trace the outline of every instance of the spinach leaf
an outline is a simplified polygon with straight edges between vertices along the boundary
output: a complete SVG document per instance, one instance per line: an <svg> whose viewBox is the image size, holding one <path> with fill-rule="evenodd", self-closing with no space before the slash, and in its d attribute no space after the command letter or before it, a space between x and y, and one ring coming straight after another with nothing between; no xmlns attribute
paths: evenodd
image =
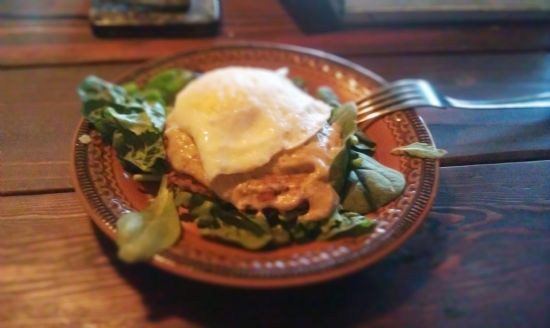
<svg viewBox="0 0 550 328"><path fill-rule="evenodd" d="M356 173L353 170L349 172L348 181L344 195L345 195L341 201L341 205L345 210L360 213L368 213L373 211L374 206L372 205L373 201L368 198L370 198L370 194L363 184L359 179Z"/></svg>
<svg viewBox="0 0 550 328"><path fill-rule="evenodd" d="M352 142L350 146L352 150L357 151L355 152L360 152L366 155L371 156L373 155L376 149L376 143L374 142L369 138L362 132L358 130L358 131L355 132L354 137L350 138L350 141L355 141L356 138L357 142Z"/></svg>
<svg viewBox="0 0 550 328"><path fill-rule="evenodd" d="M152 94L156 92L160 95L164 102L164 104L169 104L173 103L175 97L179 91L183 89L186 85L196 77L195 73L189 70L183 69L169 69L160 72L150 78L143 89L142 93L149 94L149 97L153 97Z"/></svg>
<svg viewBox="0 0 550 328"><path fill-rule="evenodd" d="M238 245L246 249L253 250L258 250L263 248L271 242L272 238L270 234L256 235L245 229L240 229L235 226L227 224L222 222L218 227L212 228L207 227L198 229L203 237L217 239L225 242Z"/></svg>
<svg viewBox="0 0 550 328"><path fill-rule="evenodd" d="M357 114L356 108L354 103L350 102L342 105L333 109L329 122L330 124L337 123L341 128L341 133L342 139L346 142L350 136L351 136L356 132L357 128L356 120Z"/></svg>
<svg viewBox="0 0 550 328"><path fill-rule="evenodd" d="M329 121L330 124L337 123L341 128L341 135L344 146L340 152L335 157L329 169L329 180L332 186L337 193L340 194L345 186L346 178L349 173L349 154L348 139L352 138L357 129L356 121L356 109L354 103L348 103L335 108L334 108Z"/></svg>
<svg viewBox="0 0 550 328"><path fill-rule="evenodd" d="M297 222L294 226L290 227L289 232L291 236L294 241L300 243L304 243L316 240L320 233L320 227L323 223L320 221L311 222Z"/></svg>
<svg viewBox="0 0 550 328"><path fill-rule="evenodd" d="M331 164L329 171L329 181L332 187L339 195L342 193L346 183L346 180L350 172L349 167L349 150L344 146L342 150L338 153Z"/></svg>
<svg viewBox="0 0 550 328"><path fill-rule="evenodd" d="M147 208L140 212L131 212L123 214L117 221L117 232L116 241L119 248L118 255L122 260L129 263L147 260L159 252L170 247L177 241L181 234L182 230L178 214L173 197L173 192L167 188L167 182L166 177L164 177L157 196L150 204Z"/></svg>
<svg viewBox="0 0 550 328"><path fill-rule="evenodd" d="M395 148L391 151L391 154L398 155L406 155L412 157L422 158L427 159L437 159L442 157L448 152L445 150L436 148L432 145L420 142L416 142L408 145Z"/></svg>
<svg viewBox="0 0 550 328"><path fill-rule="evenodd" d="M198 228L202 236L219 240L240 246L246 249L255 250L263 248L273 240L270 227L264 215L260 213L253 215L246 215L240 212L230 204L225 203L218 199L211 199L200 195L187 192L178 192L175 197L175 201L178 206L182 205L188 208L190 215L194 217ZM281 235L277 237L281 240Z"/></svg>
<svg viewBox="0 0 550 328"><path fill-rule="evenodd" d="M246 249L255 250L263 248L273 240L269 226L263 215L259 214L251 218L222 210L218 207L214 207L211 212L210 223L199 225L199 230L202 236L217 239L229 243L238 245Z"/></svg>
<svg viewBox="0 0 550 328"><path fill-rule="evenodd" d="M165 123L165 107L160 103L156 102L150 103L141 98L130 95L123 87L113 84L94 76L89 76L79 85L78 92L83 104L82 113L95 127L99 131L103 138L112 143L118 157L125 168L130 171L138 169L142 171L159 173L165 170L165 153L163 144L162 133Z"/></svg>
<svg viewBox="0 0 550 328"><path fill-rule="evenodd" d="M353 169L353 174L349 174L349 181L347 190L342 203L344 210L363 213L371 212L383 206L398 197L403 191L405 187L405 178L400 172L382 165L373 158L358 152L352 151L351 152L355 158L354 163L359 162L359 166Z"/></svg>
<svg viewBox="0 0 550 328"><path fill-rule="evenodd" d="M330 87L326 86L322 86L317 89L317 95L316 93L317 98L318 98L326 103L332 107L339 107L341 104L338 97Z"/></svg>
<svg viewBox="0 0 550 328"><path fill-rule="evenodd" d="M306 89L306 84L303 78L297 76L295 77L290 78L290 81L297 87L305 91Z"/></svg>
<svg viewBox="0 0 550 328"><path fill-rule="evenodd" d="M343 212L336 210L326 223L321 226L321 232L318 238L320 240L329 240L345 236L349 237L362 235L371 231L375 226L377 222L357 213L349 212Z"/></svg>

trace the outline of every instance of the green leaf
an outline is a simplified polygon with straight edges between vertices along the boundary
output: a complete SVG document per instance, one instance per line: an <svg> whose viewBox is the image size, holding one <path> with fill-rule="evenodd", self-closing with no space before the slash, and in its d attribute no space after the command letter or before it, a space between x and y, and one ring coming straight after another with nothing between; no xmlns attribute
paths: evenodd
<svg viewBox="0 0 550 328"><path fill-rule="evenodd" d="M348 138L356 132L357 128L356 120L357 116L357 113L355 104L351 102L342 105L333 109L329 122L330 124L337 123L341 128L341 133L342 139L347 143Z"/></svg>
<svg viewBox="0 0 550 328"><path fill-rule="evenodd" d="M173 198L173 192L168 189L166 179L164 177L157 196L146 209L140 212L131 212L123 214L117 221L117 231L116 242L119 248L118 255L123 261L130 263L147 260L157 253L170 247L177 241L181 234L182 230L178 214Z"/></svg>
<svg viewBox="0 0 550 328"><path fill-rule="evenodd" d="M321 226L321 233L318 238L320 240L329 240L342 237L349 237L362 235L372 231L376 224L376 222L362 215L351 212L341 212L336 210L326 223Z"/></svg>
<svg viewBox="0 0 550 328"><path fill-rule="evenodd" d="M391 151L391 154L398 155L403 155L420 158L427 159L437 159L442 157L448 152L442 149L438 149L432 145L420 142L416 142L408 145L395 148Z"/></svg>
<svg viewBox="0 0 550 328"><path fill-rule="evenodd" d="M299 222L290 228L289 232L293 240L299 243L304 243L309 242L315 240L319 236L320 232L320 227L323 222L317 221L312 222Z"/></svg>
<svg viewBox="0 0 550 328"><path fill-rule="evenodd" d="M128 171L138 169L144 172L162 173L166 167L164 162L165 156L162 135L165 123L166 109L160 102L149 102L136 95L135 84L127 84L123 87L108 82L94 76L89 76L78 87L78 92L82 102L82 112L86 119L92 123L106 141L111 142L121 162Z"/></svg>
<svg viewBox="0 0 550 328"><path fill-rule="evenodd" d="M186 206L193 217L202 236L215 239L242 247L246 249L255 250L263 248L273 240L271 233L271 229L265 217L261 213L251 216L247 216L240 212L229 204L225 203L218 199L210 199L200 195L186 192L178 192L175 201L178 204Z"/></svg>
<svg viewBox="0 0 550 328"><path fill-rule="evenodd" d="M350 159L349 154L348 139L352 138L357 129L356 120L357 115L355 105L352 103L347 103L338 107L334 108L329 121L330 124L337 123L341 128L341 136L344 146L342 150L335 157L329 169L329 180L334 190L340 195L345 186L346 178L349 173L349 163Z"/></svg>
<svg viewBox="0 0 550 328"><path fill-rule="evenodd" d="M264 216L260 214L257 216L248 217L244 215L236 210L226 210L219 207L214 208L212 213L215 217L220 219L223 223L234 226L239 229L245 230L259 237L265 234L269 230L269 226Z"/></svg>
<svg viewBox="0 0 550 328"><path fill-rule="evenodd" d="M259 214L252 217L248 217L236 211L227 211L218 206L212 207L210 224L206 225L203 220L203 224L199 226L199 230L202 236L219 240L236 245L251 250L257 250L263 248L273 240L268 223L263 215Z"/></svg>
<svg viewBox="0 0 550 328"><path fill-rule="evenodd" d="M366 188L364 187L363 183L359 181L359 178L355 172L351 171L348 177L348 182L345 195L341 203L341 205L345 210L360 213L367 213L372 212L375 207L372 200L369 201L370 195Z"/></svg>
<svg viewBox="0 0 550 328"><path fill-rule="evenodd" d="M294 77L290 78L290 80L295 86L303 90L307 89L306 88L306 84L304 80L300 77Z"/></svg>
<svg viewBox="0 0 550 328"><path fill-rule="evenodd" d="M128 82L122 85L121 85L126 91L129 95L134 96L138 95L140 91L137 83L132 81L133 82Z"/></svg>
<svg viewBox="0 0 550 328"><path fill-rule="evenodd" d="M374 142L369 138L362 132L360 131L356 131L354 135L355 138L357 138L357 142L351 145L351 149L357 152L359 152L369 156L373 155L376 149L376 143Z"/></svg>
<svg viewBox="0 0 550 328"><path fill-rule="evenodd" d="M316 96L323 101L332 107L339 107L341 104L338 97L330 87L326 86L322 86L317 89L317 93Z"/></svg>
<svg viewBox="0 0 550 328"><path fill-rule="evenodd" d="M141 91L140 91L138 95L143 99L148 102L151 103L159 103L165 105L169 104L168 103L165 99L162 92L156 89L146 89Z"/></svg>
<svg viewBox="0 0 550 328"><path fill-rule="evenodd" d="M169 69L160 72L149 79L144 88L145 93L155 90L158 92L166 104L172 103L176 95L180 91L192 80L196 77L195 73L189 70L181 69Z"/></svg>
<svg viewBox="0 0 550 328"><path fill-rule="evenodd" d="M396 198L400 196L404 189L406 184L404 176L398 171L387 167L381 164L371 157L357 152L351 151L357 158L361 159L361 163L360 167L353 170L353 174L350 174L348 188L341 206L346 210L364 213L371 212L385 205ZM360 198L363 193L363 200Z"/></svg>
<svg viewBox="0 0 550 328"><path fill-rule="evenodd" d="M346 180L349 174L349 149L345 146L336 156L331 164L329 171L329 181L334 190L340 195L342 193L346 183Z"/></svg>
<svg viewBox="0 0 550 328"><path fill-rule="evenodd" d="M236 226L227 224L222 222L218 228L199 228L201 235L208 238L212 238L216 239L240 246L246 249L253 250L258 250L263 248L272 241L271 235L266 233L261 235L257 235L247 230L237 228Z"/></svg>

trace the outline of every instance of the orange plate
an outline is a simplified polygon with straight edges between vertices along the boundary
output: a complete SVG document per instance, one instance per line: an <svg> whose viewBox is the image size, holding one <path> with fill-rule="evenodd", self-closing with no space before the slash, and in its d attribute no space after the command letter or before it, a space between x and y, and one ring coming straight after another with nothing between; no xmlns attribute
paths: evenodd
<svg viewBox="0 0 550 328"><path fill-rule="evenodd" d="M185 230L183 236L178 244L154 257L151 261L153 265L176 274L209 283L252 288L273 288L308 284L329 280L361 269L375 262L395 249L409 237L426 217L435 196L438 178L438 161L393 156L389 154L392 148L418 141L433 144L429 131L418 115L412 110L391 114L371 125L365 131L377 144L376 159L388 166L398 170L406 176L407 185L403 195L375 213L370 214L380 222L374 232L366 236L284 247L274 250L253 252L202 239L193 225L185 223ZM118 82L136 81L139 85L161 70L181 67L204 72L215 68L233 65L255 66L274 69L288 66L290 76L298 76L304 79L309 90L313 90L322 85L329 85L345 102L357 99L384 83L382 78L362 67L340 58L320 51L291 46L260 43L240 43L177 54L171 57L143 65L121 78ZM75 135L73 149L73 182L77 192L94 222L112 239L116 235L116 219L126 211L144 208L148 197L133 181L127 178L110 147L104 144L91 125L82 120ZM77 139L84 134L90 134L93 142L83 145Z"/></svg>

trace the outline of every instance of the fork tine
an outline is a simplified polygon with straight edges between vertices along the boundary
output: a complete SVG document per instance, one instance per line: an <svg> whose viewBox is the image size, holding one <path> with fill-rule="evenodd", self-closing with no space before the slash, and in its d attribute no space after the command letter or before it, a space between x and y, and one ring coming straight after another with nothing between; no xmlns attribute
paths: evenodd
<svg viewBox="0 0 550 328"><path fill-rule="evenodd" d="M388 106L388 102L391 102L395 98L400 99L404 101L411 98L416 97L420 98L426 96L422 89L421 80L402 80L392 83L391 88L387 88L382 92L377 92L373 95L367 97L356 103L358 108L358 113L363 114L375 110L376 108Z"/></svg>
<svg viewBox="0 0 550 328"><path fill-rule="evenodd" d="M397 111L409 109L413 109L415 107L422 107L428 104L422 99L413 99L403 102L399 102L391 106L385 108L381 107L378 107L377 110L372 112L365 115L358 116L357 122L358 124L368 122L373 122L377 118L384 115Z"/></svg>
<svg viewBox="0 0 550 328"><path fill-rule="evenodd" d="M373 101L381 97L384 98L388 94L393 92L396 90L403 88L403 89L407 88L411 89L416 90L418 89L417 82L419 80L407 79L399 80L389 84L367 95L363 98L355 102L359 107L363 103Z"/></svg>
<svg viewBox="0 0 550 328"><path fill-rule="evenodd" d="M419 94L419 90L415 86L409 85L403 85L401 86L397 86L393 88L388 90L382 94L378 94L374 96L364 100L360 103L357 104L359 108L367 107L371 106L375 106L382 102L386 101L390 99L398 97L404 94Z"/></svg>
<svg viewBox="0 0 550 328"><path fill-rule="evenodd" d="M419 93L413 92L399 93L401 92L397 91L392 96L382 100L376 103L369 104L366 106L362 106L358 108L357 113L358 116L367 114L371 112L376 111L388 107L393 106L400 103L415 100L420 100L424 99L423 95Z"/></svg>

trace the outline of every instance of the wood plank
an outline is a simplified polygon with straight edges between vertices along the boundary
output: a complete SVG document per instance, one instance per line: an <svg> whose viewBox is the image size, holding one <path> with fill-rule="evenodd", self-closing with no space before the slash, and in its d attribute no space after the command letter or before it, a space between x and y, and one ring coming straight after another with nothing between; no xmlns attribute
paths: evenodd
<svg viewBox="0 0 550 328"><path fill-rule="evenodd" d="M125 265L116 260L114 245L91 225L73 193L1 197L0 202L0 327L38 326L43 327L72 326L137 326L166 327L181 326L202 327L243 325L277 327L311 326L428 327L547 327L550 323L547 310L550 306L550 220L550 180L540 178L550 172L550 161L443 168L439 192L433 209L424 225L403 247L376 265L355 275L329 283L303 288L273 291L249 291L204 285L174 276L144 265Z"/></svg>
<svg viewBox="0 0 550 328"><path fill-rule="evenodd" d="M2 101L0 105L0 137L2 141L0 145L0 194L66 190L71 188L69 176L69 161L72 135L80 118L80 107L76 89L79 82L88 74L97 74L111 80L134 65L132 64L122 64L120 65L102 65L75 67L65 67L61 69L37 69L21 71L17 70L4 71L0 76L0 87L2 91Z"/></svg>
<svg viewBox="0 0 550 328"><path fill-rule="evenodd" d="M222 7L223 15L223 21L222 30L219 38L198 38L182 39L172 38L164 39L160 38L150 39L100 39L93 36L87 19L73 18L51 20L27 19L10 20L0 23L0 66L98 62L113 61L143 60L166 55L186 49L209 46L216 42L238 38L262 39L284 35L301 35L299 30L277 1L233 1L224 2Z"/></svg>
<svg viewBox="0 0 550 328"><path fill-rule="evenodd" d="M42 0L38 1L32 0L25 0L7 1L5 0L0 2L0 17L5 18L34 17L47 18L66 17L85 16L90 5L90 0L82 0L78 1L72 0Z"/></svg>
<svg viewBox="0 0 550 328"><path fill-rule="evenodd" d="M74 90L83 77L92 73L110 79L135 66L129 62L124 64L75 66L4 70L0 76L0 88L3 92L3 101L0 105L0 132L3 141L0 145L3 166L0 166L0 194L23 193L47 191L46 186L52 190L65 190L69 188L68 165L70 143L79 118L79 101ZM550 55L536 54L496 55L362 56L350 58L390 80L408 77L428 78L447 95L468 98L495 98L547 91L550 84L550 75L547 68L550 62ZM449 150L449 155L444 160L443 165L459 165L480 163L545 159L550 158L549 109L522 111L488 111L434 110L426 109L418 111L428 124L438 146ZM40 131L40 138L28 138ZM20 175L16 171L20 163L22 163ZM19 115L9 115L15 111Z"/></svg>
<svg viewBox="0 0 550 328"><path fill-rule="evenodd" d="M420 29L413 32L405 30L364 30L331 33L314 36L302 36L298 33L286 34L270 23L265 25L248 27L244 30L226 27L218 38L168 39L96 39L86 31L87 26L79 26L76 22L75 31L56 26L55 31L62 31L63 35L56 35L51 31L44 31L53 42L46 43L33 33L21 39L17 39L22 33L18 31L16 37L0 32L0 67L19 66L56 65L68 63L88 63L137 60L144 60L169 55L175 52L237 41L263 41L283 43L310 47L346 56L365 54L407 54L446 53L517 51L538 51L548 49L549 45L541 40L550 40L550 30L541 29L533 30L527 28L499 29L484 28L455 30L449 29ZM15 42L3 42L3 39L15 39ZM84 37L80 38L80 33L84 31Z"/></svg>
<svg viewBox="0 0 550 328"><path fill-rule="evenodd" d="M499 99L548 92L550 83L550 75L548 69L550 62L550 54L533 54L527 55L518 53L494 55L489 54L434 56L359 56L350 58L365 67L370 68L390 81L406 78L416 78L425 79L433 83L443 94L460 99ZM442 165L462 165L476 163L546 159L550 159L550 107L546 109L514 110L487 110L479 111L450 109L446 110L430 109L417 110L428 124L437 144L451 152L442 161Z"/></svg>
<svg viewBox="0 0 550 328"><path fill-rule="evenodd" d="M51 192L72 191L73 187L69 177L70 167L68 160L62 161L12 162L3 163L0 167L0 195L15 194L24 194L42 192Z"/></svg>
<svg viewBox="0 0 550 328"><path fill-rule="evenodd" d="M502 25L436 26L429 26L410 28L368 28L311 35L303 33L278 1L245 1L231 0L224 1L222 6L223 18L222 30L216 38L165 39L161 38L147 39L100 39L93 36L86 18L81 16L83 11L65 1L60 1L61 12L74 11L77 18L53 19L47 17L51 14L58 15L60 11L53 5L51 11L45 10L44 19L11 19L0 22L0 66L22 66L52 64L124 61L129 60L144 60L171 54L177 51L200 47L206 47L222 42L259 40L307 46L347 56L364 54L425 53L481 51L528 51L550 49L550 24L531 25L527 24ZM7 1L14 8L13 1Z"/></svg>

